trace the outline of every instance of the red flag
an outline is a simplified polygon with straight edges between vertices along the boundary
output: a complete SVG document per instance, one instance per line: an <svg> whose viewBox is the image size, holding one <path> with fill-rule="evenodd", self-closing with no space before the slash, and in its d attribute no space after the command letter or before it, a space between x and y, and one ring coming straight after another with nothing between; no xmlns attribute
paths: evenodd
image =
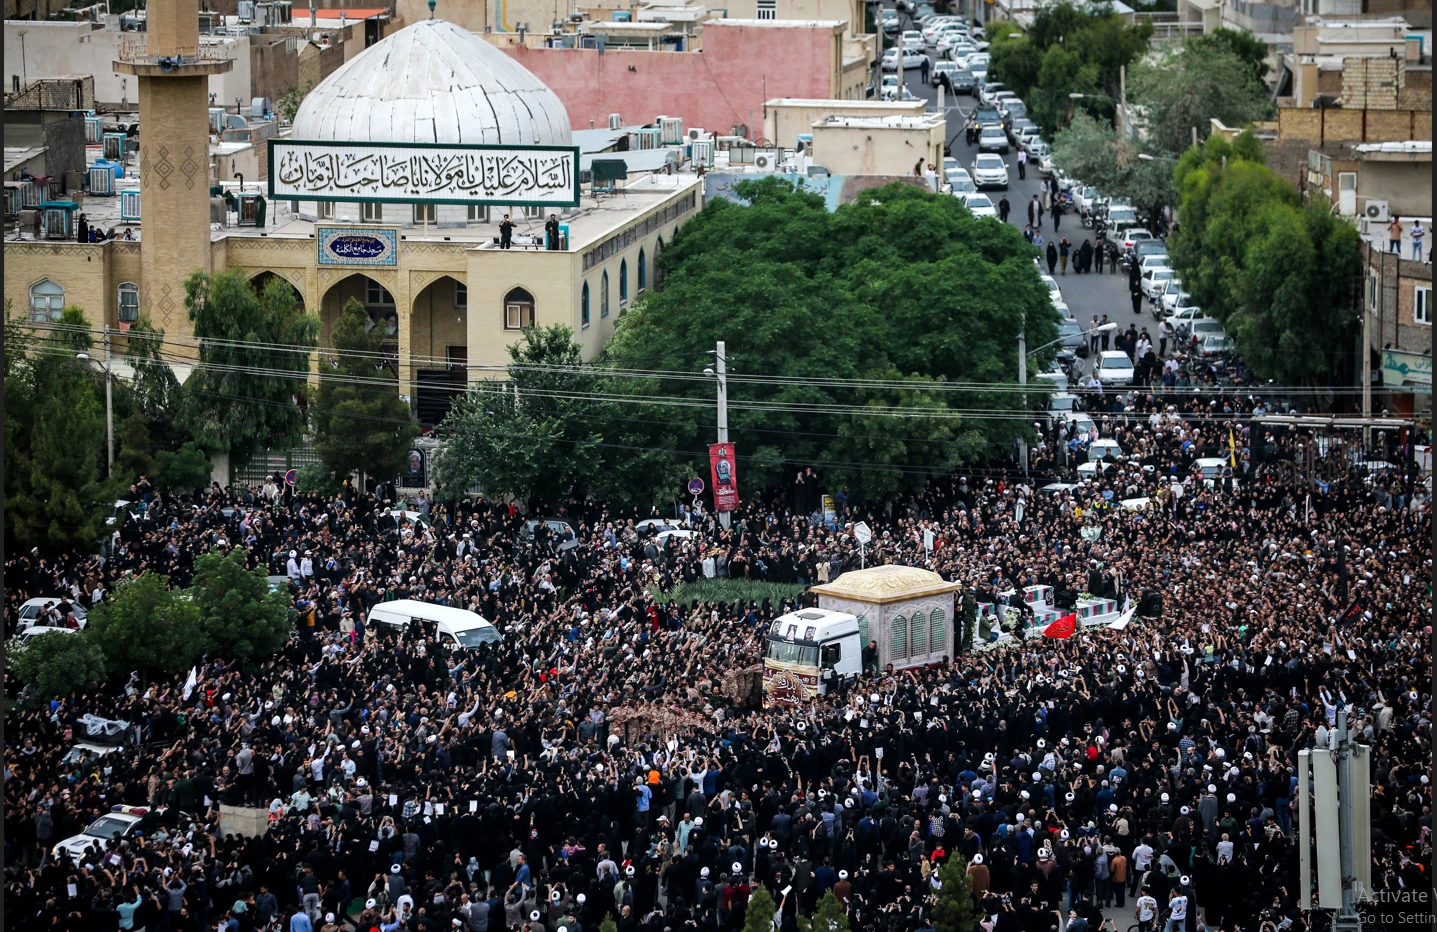
<svg viewBox="0 0 1437 932"><path fill-rule="evenodd" d="M1063 616L1046 626L1043 631L1043 636L1061 639L1068 638L1075 633L1077 625L1077 617L1075 613Z"/></svg>

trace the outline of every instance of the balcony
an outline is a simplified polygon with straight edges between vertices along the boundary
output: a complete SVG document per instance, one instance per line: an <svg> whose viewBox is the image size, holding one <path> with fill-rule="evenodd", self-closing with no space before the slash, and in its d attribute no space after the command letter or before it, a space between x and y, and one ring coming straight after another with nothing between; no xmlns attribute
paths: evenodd
<svg viewBox="0 0 1437 932"><path fill-rule="evenodd" d="M151 54L148 43L148 35L144 33L125 33L121 38L115 68L118 72L145 76L170 75L204 75L228 72L233 66L233 42L222 42L209 44L202 42L197 46L179 50L180 54L163 56Z"/></svg>

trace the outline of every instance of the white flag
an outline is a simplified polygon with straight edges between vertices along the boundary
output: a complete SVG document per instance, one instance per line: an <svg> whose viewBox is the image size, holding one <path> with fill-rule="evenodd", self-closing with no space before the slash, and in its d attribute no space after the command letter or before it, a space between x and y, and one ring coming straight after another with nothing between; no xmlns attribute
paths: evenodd
<svg viewBox="0 0 1437 932"><path fill-rule="evenodd" d="M197 667L192 667L185 682L182 697L183 701L188 701L193 691L199 682Z"/></svg>
<svg viewBox="0 0 1437 932"><path fill-rule="evenodd" d="M1129 598L1128 605L1118 619L1112 622L1107 626L1109 629L1122 630L1129 624L1135 614L1136 608Z"/></svg>

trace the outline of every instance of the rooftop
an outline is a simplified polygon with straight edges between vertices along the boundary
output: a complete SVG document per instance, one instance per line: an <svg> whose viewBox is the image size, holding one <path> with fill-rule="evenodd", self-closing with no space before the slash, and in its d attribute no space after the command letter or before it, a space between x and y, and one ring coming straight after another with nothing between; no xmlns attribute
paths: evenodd
<svg viewBox="0 0 1437 932"><path fill-rule="evenodd" d="M931 129L944 124L944 117L940 114L930 113L920 114L893 114L884 116L862 117L836 115L817 121L813 124L815 128L919 129Z"/></svg>
<svg viewBox="0 0 1437 932"><path fill-rule="evenodd" d="M855 100L841 100L806 98L776 98L765 101L765 107L823 107L840 108L846 110L871 110L882 112L922 109L927 103L917 98L910 101L891 101L875 99Z"/></svg>
<svg viewBox="0 0 1437 932"><path fill-rule="evenodd" d="M851 598L869 602L889 602L954 591L961 588L960 584L947 582L938 573L915 567L896 565L883 565L845 573L830 583L812 587L810 591L820 595Z"/></svg>
<svg viewBox="0 0 1437 932"><path fill-rule="evenodd" d="M1353 149L1360 155L1426 155L1430 158L1432 150L1432 140L1411 140L1409 141L1395 141L1358 144Z"/></svg>
<svg viewBox="0 0 1437 932"><path fill-rule="evenodd" d="M847 26L847 20L792 20L778 19L772 20L729 18L707 20L704 24L706 27L731 25L735 26L773 28L821 28L826 27L835 29Z"/></svg>
<svg viewBox="0 0 1437 932"><path fill-rule="evenodd" d="M8 176L29 161L48 151L47 147L41 146L15 147L8 146L4 147L4 172Z"/></svg>

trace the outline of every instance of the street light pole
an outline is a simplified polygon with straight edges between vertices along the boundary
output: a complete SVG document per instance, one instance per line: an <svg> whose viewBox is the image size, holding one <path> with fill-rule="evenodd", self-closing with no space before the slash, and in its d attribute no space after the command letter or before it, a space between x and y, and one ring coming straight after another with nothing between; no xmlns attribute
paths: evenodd
<svg viewBox="0 0 1437 932"><path fill-rule="evenodd" d="M717 390L717 441L725 444L729 441L726 372L726 348L725 341L717 341L715 353L715 371ZM730 512L718 512L719 521L725 530L729 529L731 521Z"/></svg>
<svg viewBox="0 0 1437 932"><path fill-rule="evenodd" d="M109 329L106 325L103 334L104 338L105 356L104 366L105 376L105 391L107 434L107 476L112 476L115 455L114 432L111 367L111 346Z"/></svg>
<svg viewBox="0 0 1437 932"><path fill-rule="evenodd" d="M1026 347L1026 323L1025 319L1018 336L1019 348L1018 371L1018 380L1020 385L1026 386L1027 382ZM1029 465L1028 460L1028 448L1025 435L1019 437L1019 452L1022 470L1025 480L1028 476ZM1022 395L1025 412L1027 396L1025 390ZM1026 431L1026 415L1023 430Z"/></svg>

